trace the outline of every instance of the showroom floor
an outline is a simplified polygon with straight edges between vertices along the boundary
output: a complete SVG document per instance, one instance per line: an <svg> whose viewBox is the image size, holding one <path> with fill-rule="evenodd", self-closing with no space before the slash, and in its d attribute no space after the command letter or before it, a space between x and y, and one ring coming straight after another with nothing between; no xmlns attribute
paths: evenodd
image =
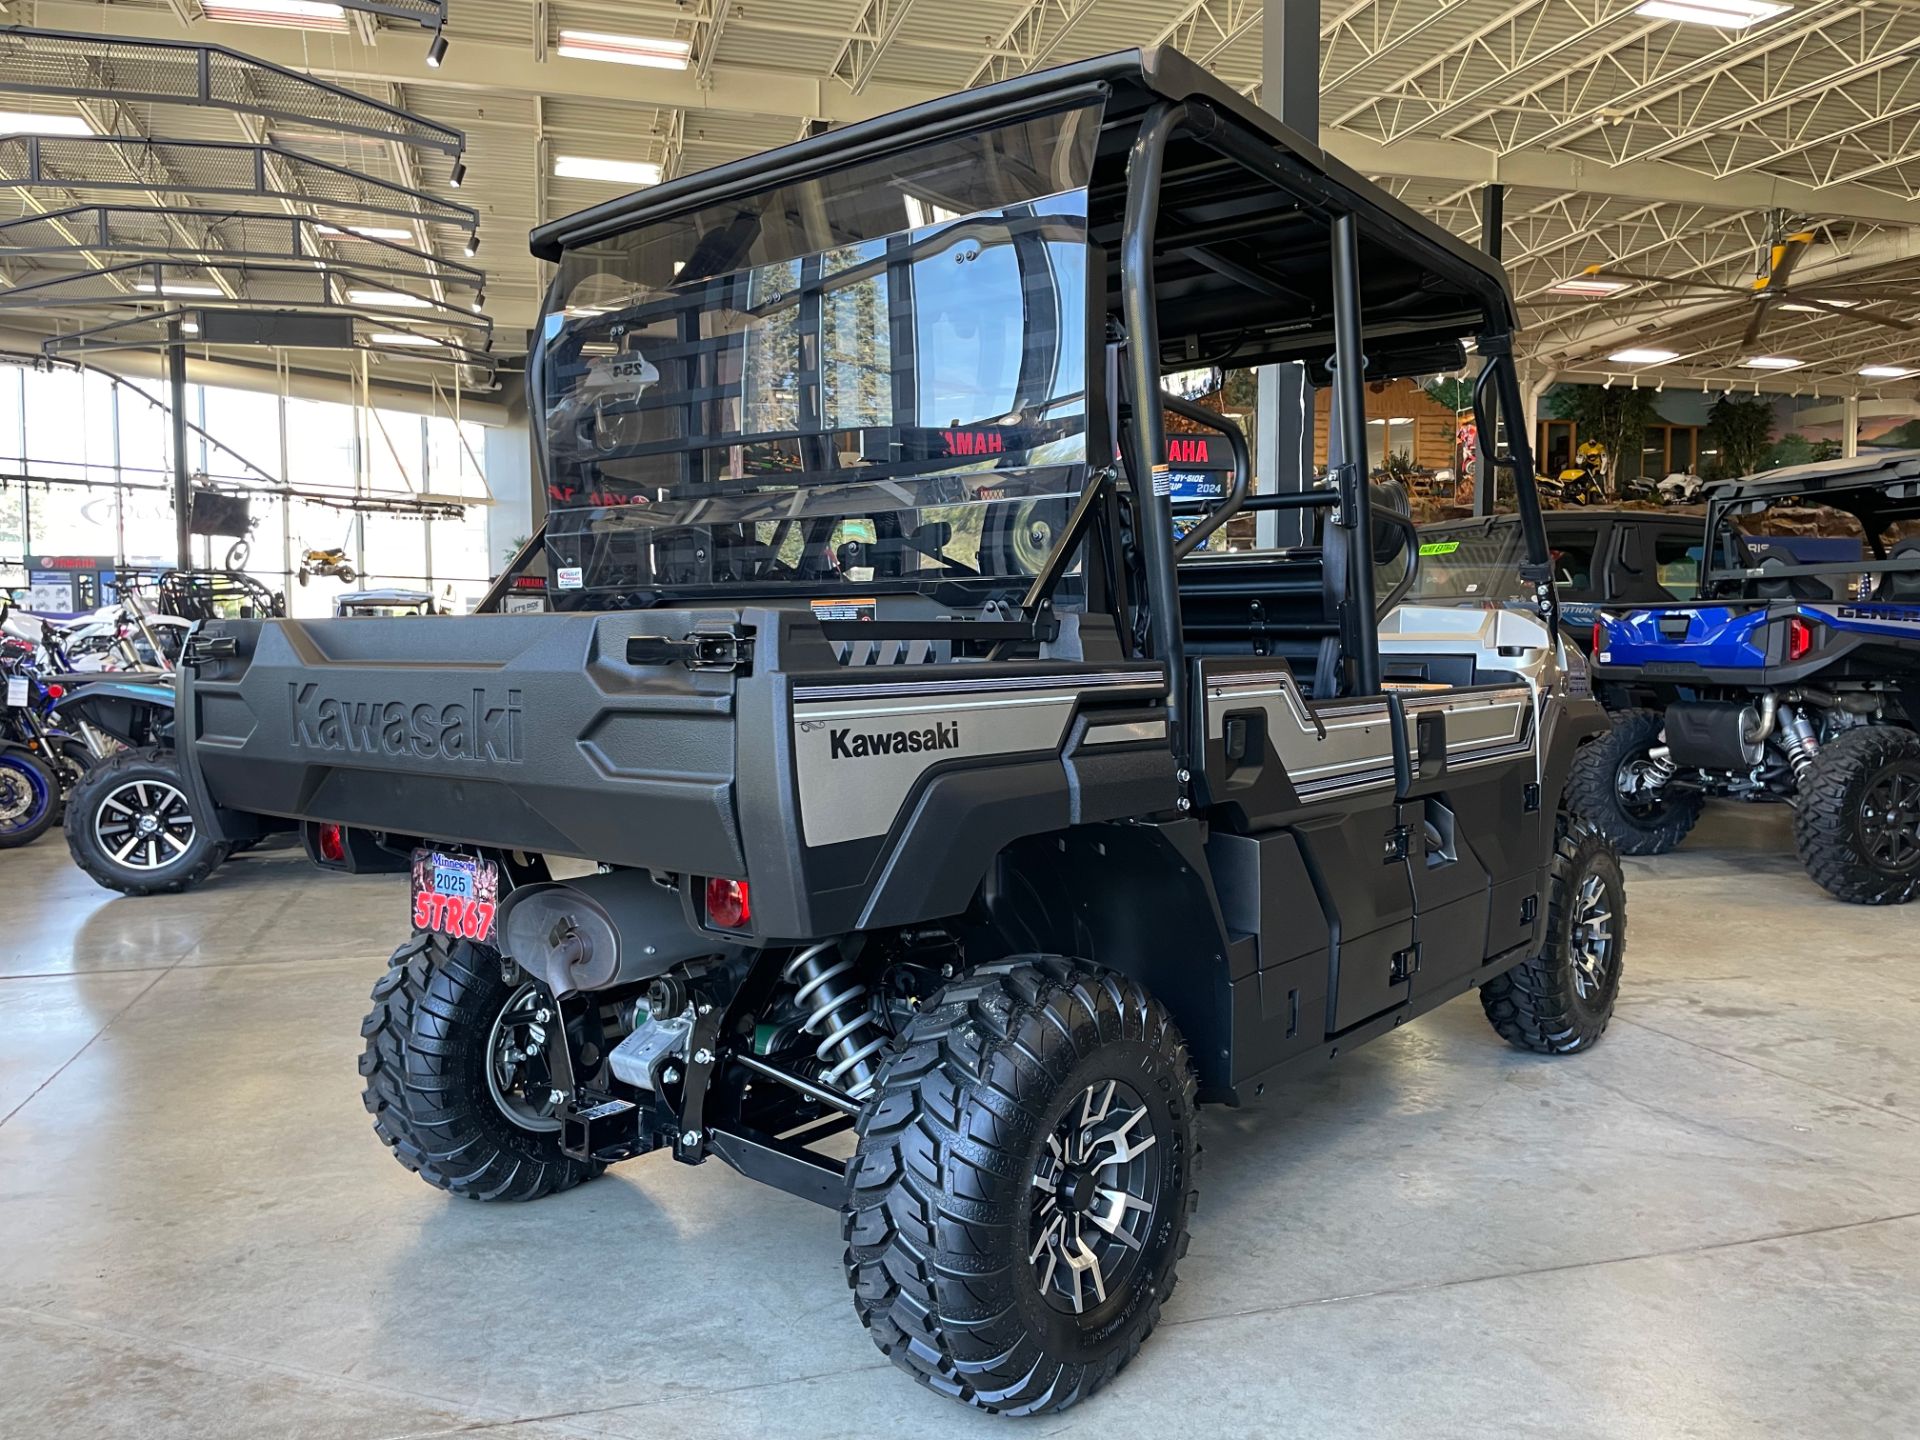
<svg viewBox="0 0 1920 1440"><path fill-rule="evenodd" d="M1630 864L1631 944L1626 990L1608 1040L1590 1056L1550 1062L1500 1046L1469 996L1407 1031L1273 1092L1260 1111L1210 1111L1194 1242L1162 1329L1120 1381L1090 1403L1022 1434L1197 1435L1912 1436L1920 1408L1920 994L1913 915L1833 903L1798 873L1778 813L1718 811L1681 855ZM357 1031L367 992L402 924L402 880L326 877L286 854L237 860L197 895L112 899L72 868L58 836L0 857L8 913L0 971L0 1435L402 1437L478 1431L516 1436L1016 1434L919 1390L874 1353L851 1314L834 1217L709 1165L699 1174L657 1156L531 1208L484 1208L434 1193L385 1157L358 1102Z"/></svg>

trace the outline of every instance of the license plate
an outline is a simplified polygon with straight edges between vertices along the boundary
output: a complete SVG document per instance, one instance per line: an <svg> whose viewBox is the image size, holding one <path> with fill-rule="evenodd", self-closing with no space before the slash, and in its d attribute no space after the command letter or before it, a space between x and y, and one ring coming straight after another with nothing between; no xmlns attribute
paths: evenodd
<svg viewBox="0 0 1920 1440"><path fill-rule="evenodd" d="M499 896L499 879L497 862L422 848L412 852L412 911L414 928L484 943L493 940Z"/></svg>

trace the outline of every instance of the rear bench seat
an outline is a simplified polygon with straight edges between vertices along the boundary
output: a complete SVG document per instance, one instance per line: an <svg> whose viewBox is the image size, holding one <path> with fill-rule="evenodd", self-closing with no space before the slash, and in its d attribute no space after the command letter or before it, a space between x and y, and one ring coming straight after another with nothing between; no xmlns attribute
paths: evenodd
<svg viewBox="0 0 1920 1440"><path fill-rule="evenodd" d="M1180 563L1177 572L1185 647L1189 655L1273 656L1285 659L1302 691L1311 698L1330 698L1337 694L1339 679L1337 618L1320 547L1262 552L1256 557L1198 555Z"/></svg>

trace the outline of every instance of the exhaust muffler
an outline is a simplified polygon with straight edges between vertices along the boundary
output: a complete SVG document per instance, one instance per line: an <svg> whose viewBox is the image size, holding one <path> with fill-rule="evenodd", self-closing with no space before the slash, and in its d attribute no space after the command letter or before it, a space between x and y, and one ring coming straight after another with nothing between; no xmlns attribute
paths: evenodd
<svg viewBox="0 0 1920 1440"><path fill-rule="evenodd" d="M535 884L514 890L503 905L499 923L502 951L545 982L555 996L609 989L649 980L688 960L732 951L687 922L678 892L656 884L645 870L621 870L564 881Z"/></svg>

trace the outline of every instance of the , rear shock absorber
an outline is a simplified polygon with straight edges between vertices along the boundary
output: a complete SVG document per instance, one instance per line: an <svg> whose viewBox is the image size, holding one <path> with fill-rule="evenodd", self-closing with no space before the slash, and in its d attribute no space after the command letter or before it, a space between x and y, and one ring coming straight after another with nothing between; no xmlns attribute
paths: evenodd
<svg viewBox="0 0 1920 1440"><path fill-rule="evenodd" d="M1793 706L1782 704L1778 710L1782 742L1794 772L1796 787L1803 782L1819 751L1819 743L1813 727L1802 712Z"/></svg>
<svg viewBox="0 0 1920 1440"><path fill-rule="evenodd" d="M1652 790L1665 785L1677 772L1677 767L1672 759L1670 749L1663 741L1648 750L1642 770L1642 781L1645 789Z"/></svg>
<svg viewBox="0 0 1920 1440"><path fill-rule="evenodd" d="M822 1079L858 1098L870 1090L880 1065L874 1057L887 1043L887 1034L872 1013L866 986L849 976L853 961L834 957L834 941L823 941L801 950L783 967L782 978L798 987L795 999L804 1016L800 1027L819 1039L815 1056L828 1067Z"/></svg>

